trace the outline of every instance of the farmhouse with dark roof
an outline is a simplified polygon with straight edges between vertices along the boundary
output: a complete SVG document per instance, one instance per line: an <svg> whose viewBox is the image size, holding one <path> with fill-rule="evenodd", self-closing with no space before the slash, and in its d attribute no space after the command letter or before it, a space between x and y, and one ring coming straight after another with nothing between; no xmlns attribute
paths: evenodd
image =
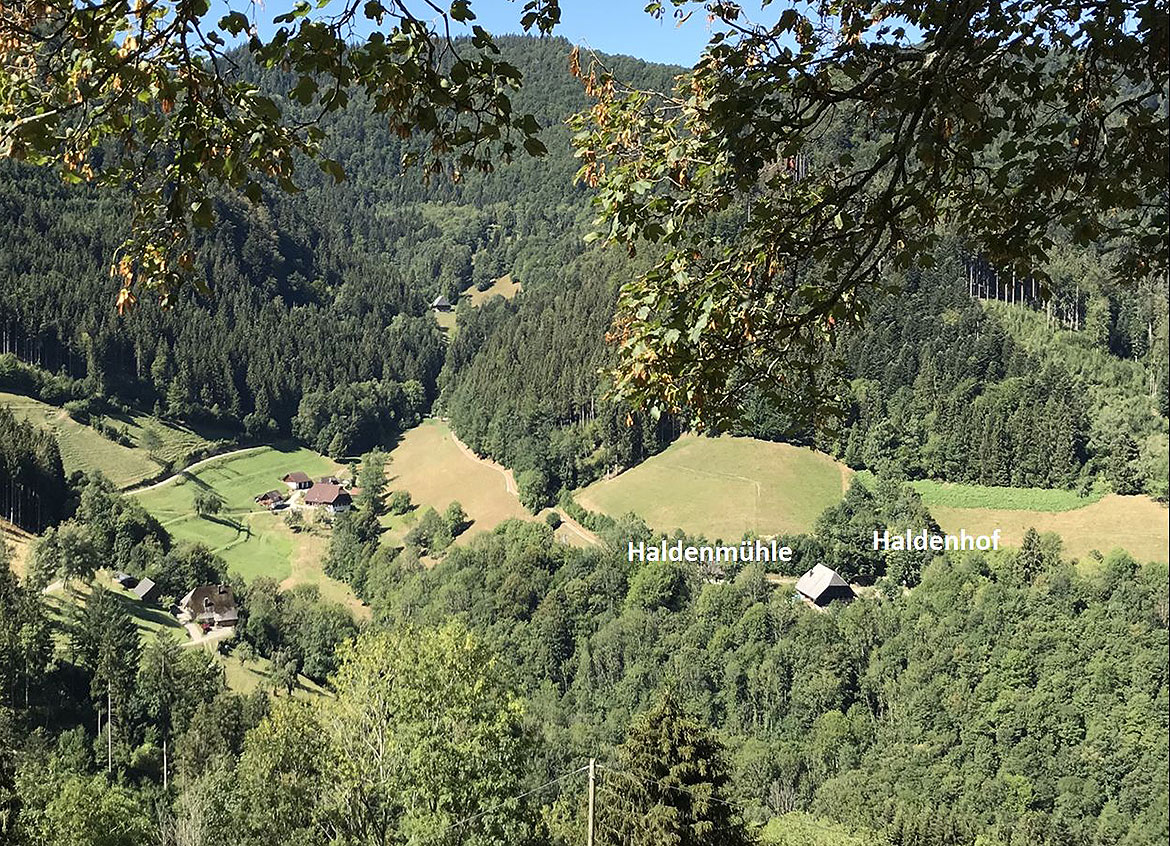
<svg viewBox="0 0 1170 846"><path fill-rule="evenodd" d="M179 608L187 615L191 621L216 627L228 627L236 625L238 621L238 610L232 589L225 585L203 585L192 590L179 601Z"/></svg>
<svg viewBox="0 0 1170 846"><path fill-rule="evenodd" d="M821 564L818 564L801 576L796 585L796 590L799 595L818 607L824 607L833 601L850 601L856 597L848 583L835 571Z"/></svg>
<svg viewBox="0 0 1170 846"><path fill-rule="evenodd" d="M349 510L353 500L350 493L336 484L320 483L314 485L303 495L303 503L308 506L322 506L334 513L338 513Z"/></svg>

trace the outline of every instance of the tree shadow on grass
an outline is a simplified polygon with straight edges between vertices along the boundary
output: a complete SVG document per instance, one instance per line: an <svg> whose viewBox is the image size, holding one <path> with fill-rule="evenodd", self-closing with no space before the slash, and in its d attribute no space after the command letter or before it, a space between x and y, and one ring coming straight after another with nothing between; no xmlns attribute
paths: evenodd
<svg viewBox="0 0 1170 846"><path fill-rule="evenodd" d="M177 620L159 608L153 607L141 601L119 594L113 594L126 611L136 620L145 624L181 630L182 626Z"/></svg>
<svg viewBox="0 0 1170 846"><path fill-rule="evenodd" d="M249 539L252 535L251 526L238 520L227 517L222 517L218 515L202 515L201 519L221 525L227 528L235 530L238 534L243 532Z"/></svg>
<svg viewBox="0 0 1170 846"><path fill-rule="evenodd" d="M177 475L182 480L179 484L192 484L204 491L215 492L214 488L208 483L199 478L197 475L187 470L182 470Z"/></svg>

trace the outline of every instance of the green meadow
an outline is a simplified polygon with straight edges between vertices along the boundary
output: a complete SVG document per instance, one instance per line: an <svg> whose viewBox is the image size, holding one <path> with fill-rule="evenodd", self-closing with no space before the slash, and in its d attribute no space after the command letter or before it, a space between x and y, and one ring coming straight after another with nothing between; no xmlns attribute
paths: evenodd
<svg viewBox="0 0 1170 846"><path fill-rule="evenodd" d="M1079 509L1100 501L1106 492L1098 486L1084 495L1076 491L1062 489L1001 487L927 480L918 480L909 483L920 495L924 505L959 508L1034 511L1053 513ZM869 486L873 483L874 475L867 470L856 473L858 480Z"/></svg>
<svg viewBox="0 0 1170 846"><path fill-rule="evenodd" d="M66 472L98 470L119 487L126 488L156 476L167 466L181 466L194 451L211 445L212 441L190 428L145 415L129 415L104 418L106 424L124 432L131 442L130 446L117 443L90 426L76 421L63 408L45 403L24 395L0 391L0 405L8 405L15 415L52 432L57 438ZM158 440L151 445L151 435Z"/></svg>
<svg viewBox="0 0 1170 846"><path fill-rule="evenodd" d="M763 535L808 532L821 512L841 498L851 472L828 456L806 448L748 438L685 436L657 455L612 478L597 482L576 493L577 501L588 510L619 516L633 511L655 529L667 531L679 528L711 538L736 539L749 530Z"/></svg>
<svg viewBox="0 0 1170 846"><path fill-rule="evenodd" d="M824 454L807 449L746 438L706 438L687 436L641 464L610 479L599 481L576 493L577 502L589 510L617 517L630 512L638 514L654 529L668 532L676 528L711 538L736 539L746 532L777 534L809 531L822 510L838 501L854 474L863 484L872 484L872 473L855 473ZM1060 534L1067 554L1090 566L1094 549L1105 554L1118 546L1143 561L1166 561L1170 532L1166 507L1144 496L1117 496L1096 488L1086 496L1062 489L1009 488L924 481L911 482L944 531L984 534L1000 528L1005 545L1018 546L1028 528Z"/></svg>
<svg viewBox="0 0 1170 846"><path fill-rule="evenodd" d="M339 466L327 458L307 449L281 449L273 447L260 447L220 458L161 484L134 493L141 503L158 518L176 539L202 542L224 557L233 573L249 581L262 575L283 583L292 575L300 538L285 526L281 515L270 512L255 503L253 497L272 489L283 489L282 475L298 470L317 476L336 472ZM211 490L225 502L222 511L213 517L199 517L194 502L197 492Z"/></svg>

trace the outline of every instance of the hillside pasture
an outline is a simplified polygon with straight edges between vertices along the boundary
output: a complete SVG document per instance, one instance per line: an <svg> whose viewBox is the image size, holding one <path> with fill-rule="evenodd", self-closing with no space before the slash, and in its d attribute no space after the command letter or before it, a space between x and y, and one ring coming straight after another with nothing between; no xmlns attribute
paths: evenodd
<svg viewBox="0 0 1170 846"><path fill-rule="evenodd" d="M1170 531L1167 508L1145 496L1121 496L1107 493L1099 487L1082 496L1079 492L1062 489L1014 488L919 480L908 483L921 495L924 503L943 529L952 534L965 528L969 534L987 534L999 528L1004 545L1017 547L1028 528L1061 535L1067 555L1086 562L1089 551L1106 552L1121 547L1140 560L1166 562ZM867 484L872 484L872 474L862 471L856 477Z"/></svg>
<svg viewBox="0 0 1170 846"><path fill-rule="evenodd" d="M925 480L916 480L909 483L920 495L924 504L929 508L939 507L1022 511L1060 512L1081 509L1102 499L1106 492L1098 486L1084 495L1077 491L1062 489L1034 488L1018 488ZM874 483L873 474L868 471L860 471L855 476L868 487Z"/></svg>
<svg viewBox="0 0 1170 846"><path fill-rule="evenodd" d="M932 505L929 510L944 530L953 534L964 528L969 534L987 534L997 528L1001 530L1004 544L1017 547L1029 527L1041 532L1054 532L1062 537L1064 552L1085 564L1090 550L1106 553L1119 546L1142 562L1167 562L1170 533L1167 507L1146 497L1109 494L1097 501L1074 510L1054 511L1030 511L1002 508L958 508Z"/></svg>
<svg viewBox="0 0 1170 846"><path fill-rule="evenodd" d="M273 691L272 666L268 659L260 657L242 663L236 656L217 656L224 668L226 683L231 691L241 694L251 693L258 689L268 691ZM293 698L305 701L328 695L327 690L303 675L298 675L297 682L292 694ZM284 689L273 693L278 697L288 696Z"/></svg>
<svg viewBox="0 0 1170 846"><path fill-rule="evenodd" d="M296 534L285 525L282 514L270 512L252 500L269 489L283 489L282 475L299 470L313 477L337 473L340 467L329 459L307 449L283 449L264 447L214 459L193 471L183 473L161 485L133 493L176 539L204 543L225 559L231 572L249 582L259 577L270 577L287 589L300 584L316 584L326 599L343 602L356 610L362 606L347 587L325 576L321 568L328 541L312 528L313 518L309 517L310 528ZM195 511L195 495L202 490L212 490L225 502L220 514L202 518Z"/></svg>
<svg viewBox="0 0 1170 846"><path fill-rule="evenodd" d="M58 646L64 644L64 634L69 629L76 607L83 605L96 584L108 590L132 619L139 634L144 643L164 632L173 636L181 642L188 642L188 635L182 625L164 609L156 605L145 603L130 591L111 581L109 571L99 570L91 584L78 581L71 582L67 588L58 582L48 588L43 595L46 608L58 635Z"/></svg>
<svg viewBox="0 0 1170 846"><path fill-rule="evenodd" d="M99 470L120 488L126 488L157 475L169 464L182 465L193 451L210 446L211 441L189 428L144 415L111 416L104 419L107 424L126 433L133 445L127 446L115 442L93 427L74 420L65 409L19 394L0 392L0 405L8 405L17 417L53 432L58 441L66 472ZM147 448L148 432L153 432L159 441L152 455Z"/></svg>
<svg viewBox="0 0 1170 846"><path fill-rule="evenodd" d="M9 567L21 578L26 571L28 558L35 537L29 533L5 520L0 519L0 538L6 546L9 556Z"/></svg>
<svg viewBox="0 0 1170 846"><path fill-rule="evenodd" d="M522 289L521 283L514 281L511 275L505 275L495 280L491 286L481 291L472 286L462 294L469 299L472 306L477 307L494 297L499 296L509 300L515 297Z"/></svg>
<svg viewBox="0 0 1170 846"><path fill-rule="evenodd" d="M678 528L710 538L735 539L750 530L763 535L808 532L821 512L841 498L852 472L831 458L810 449L749 438L684 436L658 455L614 477L594 483L576 494L577 501L587 509L617 517L633 511L655 529L666 532Z"/></svg>
<svg viewBox="0 0 1170 846"><path fill-rule="evenodd" d="M422 510L429 506L442 513L452 501L460 502L472 523L456 542L464 542L477 532L490 530L508 518L533 519L516 497L510 471L476 457L458 442L445 422L429 419L407 432L392 451L387 465L388 491L404 490L409 492L416 507L409 515L385 518L389 535L401 538Z"/></svg>
<svg viewBox="0 0 1170 846"><path fill-rule="evenodd" d="M449 338L456 328L457 322L456 312L453 310L444 312L431 310L441 331Z"/></svg>
<svg viewBox="0 0 1170 846"><path fill-rule="evenodd" d="M223 655L218 652L220 639L208 639L201 643L193 642L184 626L164 609L141 601L131 592L110 581L110 571L100 570L92 584L72 583L67 591L59 582L49 588L44 595L44 601L54 628L54 641L59 653L68 649L68 634L77 607L83 605L96 583L108 589L129 615L134 623L143 646L162 635L170 636L187 648L202 648L224 667L228 689L238 693L249 693L257 689L271 690L271 663L267 658L255 657L244 663L233 655ZM293 694L295 698L308 699L326 694L324 689L303 675L299 675ZM232 633L222 632L230 638ZM282 691L278 695L287 695Z"/></svg>

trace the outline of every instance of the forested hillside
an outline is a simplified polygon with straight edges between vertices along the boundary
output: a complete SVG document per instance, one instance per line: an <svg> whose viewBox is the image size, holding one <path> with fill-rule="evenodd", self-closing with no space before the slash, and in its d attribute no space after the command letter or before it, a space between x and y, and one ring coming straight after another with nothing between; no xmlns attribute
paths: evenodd
<svg viewBox="0 0 1170 846"><path fill-rule="evenodd" d="M1093 292L1092 323L1081 332L1045 325L1038 314L1029 322L1027 306L993 306L971 299L962 282L964 271L957 251L929 269L911 273L899 293L879 301L867 326L843 339L853 421L835 450L851 467L900 473L906 476L1014 487L1088 488L1096 478L1107 480L1119 494L1144 493L1166 500L1166 310L1146 291L1103 287Z"/></svg>
<svg viewBox="0 0 1170 846"><path fill-rule="evenodd" d="M0 845L5 846L883 846L1161 846L1170 840L1170 573L1161 555L1170 490L1170 317L1163 248L1167 14L1150 0L1120 11L1116 4L781 4L773 26L750 24L737 3L647 3L658 24L699 11L709 42L692 70L582 51L558 37L559 0L516 3L525 37L490 38L465 0L325 3L243 12L198 3L44 0L0 13L0 599Z"/></svg>
<svg viewBox="0 0 1170 846"><path fill-rule="evenodd" d="M0 406L0 516L18 526L33 531L38 531L57 522L65 512L69 496L58 446L52 435L16 418L6 406Z"/></svg>
<svg viewBox="0 0 1170 846"><path fill-rule="evenodd" d="M918 588L890 602L860 601L829 614L811 613L749 565L730 584L701 583L681 566L629 566L622 555L551 548L535 529L512 525L449 557L429 573L391 564L391 589L374 599L379 619L438 623L453 616L473 626L510 659L546 742L543 775L564 772L574 761L620 742L628 719L652 705L663 689L727 741L732 796L757 821L803 807L883 834L872 842L927 846L955 844L1155 843L1167 827L1164 779L1166 698L1165 567L1140 567L1122 553L1111 556L1097 578L1085 579L1040 544L1007 555L951 557L928 566ZM651 538L624 524L614 537Z"/></svg>
<svg viewBox="0 0 1170 846"><path fill-rule="evenodd" d="M196 273L212 290L185 293L169 312L145 302L121 315L113 309L107 264L127 222L118 196L58 185L43 173L5 162L0 181L0 214L10 238L0 260L0 354L9 353L37 369L4 368L6 384L52 401L114 401L186 420L211 422L255 439L289 436L336 456L361 452L410 426L436 402L467 444L515 468L534 507L657 451L680 431L673 419L654 421L604 400L612 354L605 341L617 290L645 261L583 243L591 213L587 192L572 181L575 168L564 119L587 103L580 84L568 73L564 41L505 39L502 46L531 82L516 97L544 126L549 156L429 184L399 163L409 146L359 108L333 116L333 155L347 167L348 179L337 185L323 174L305 173L303 194L270 196L264 209L227 195L219 202L220 222L198 247ZM930 267L893 281L904 293L877 299L867 324L840 341L843 428L836 437L750 398L740 433L820 446L858 469L896 470L907 476L1002 485L1084 487L1104 478L1119 492L1165 496L1166 390L1166 316L1156 305L1165 285L1128 285L1109 276L1108 261L1079 250L1059 256L1064 288L1053 292L1097 353L1089 359L1046 353L1009 332L1004 313L972 301L961 238ZM486 286L506 272L522 283L525 292L515 301L460 308L458 329L447 348L427 308L432 297ZM614 69L640 84L664 86L675 70L617 58ZM1140 371L1138 395L1102 400L1117 360Z"/></svg>
<svg viewBox="0 0 1170 846"><path fill-rule="evenodd" d="M364 546L358 587L371 604L374 619L363 629L312 590L281 591L268 579L235 585L242 611L234 654L215 661L160 634L139 641L133 605L96 583L66 618L50 616L41 587L58 577L73 591L105 563L155 579L169 596L192 583L224 580L225 563L201 545L177 542L133 500L93 477L82 484L76 515L38 543L24 585L14 581L0 547L0 804L0 834L15 844L74 844L164 842L248 846L260 842L383 844L394 837L426 843L577 844L585 825L585 760L597 758L599 843L628 846L655 815L719 832L719 843L896 846L1154 846L1167 836L1167 571L1114 551L1091 576L1061 558L1058 539L1031 535L1018 552L892 555L873 563L891 572L881 591L818 612L749 563L708 579L683 564L628 562L624 544L661 538L633 519L606 529L603 548L565 547L543 523L509 521L424 569L418 547ZM797 554L849 570L849 533L880 519L901 526L931 522L912 490L884 480L873 497L857 486L844 505L826 512ZM269 694L228 690L224 673L257 656L270 660ZM331 691L308 702L292 698L300 671ZM348 527L359 536L374 517L366 510ZM28 736L31 725L61 727Z"/></svg>

